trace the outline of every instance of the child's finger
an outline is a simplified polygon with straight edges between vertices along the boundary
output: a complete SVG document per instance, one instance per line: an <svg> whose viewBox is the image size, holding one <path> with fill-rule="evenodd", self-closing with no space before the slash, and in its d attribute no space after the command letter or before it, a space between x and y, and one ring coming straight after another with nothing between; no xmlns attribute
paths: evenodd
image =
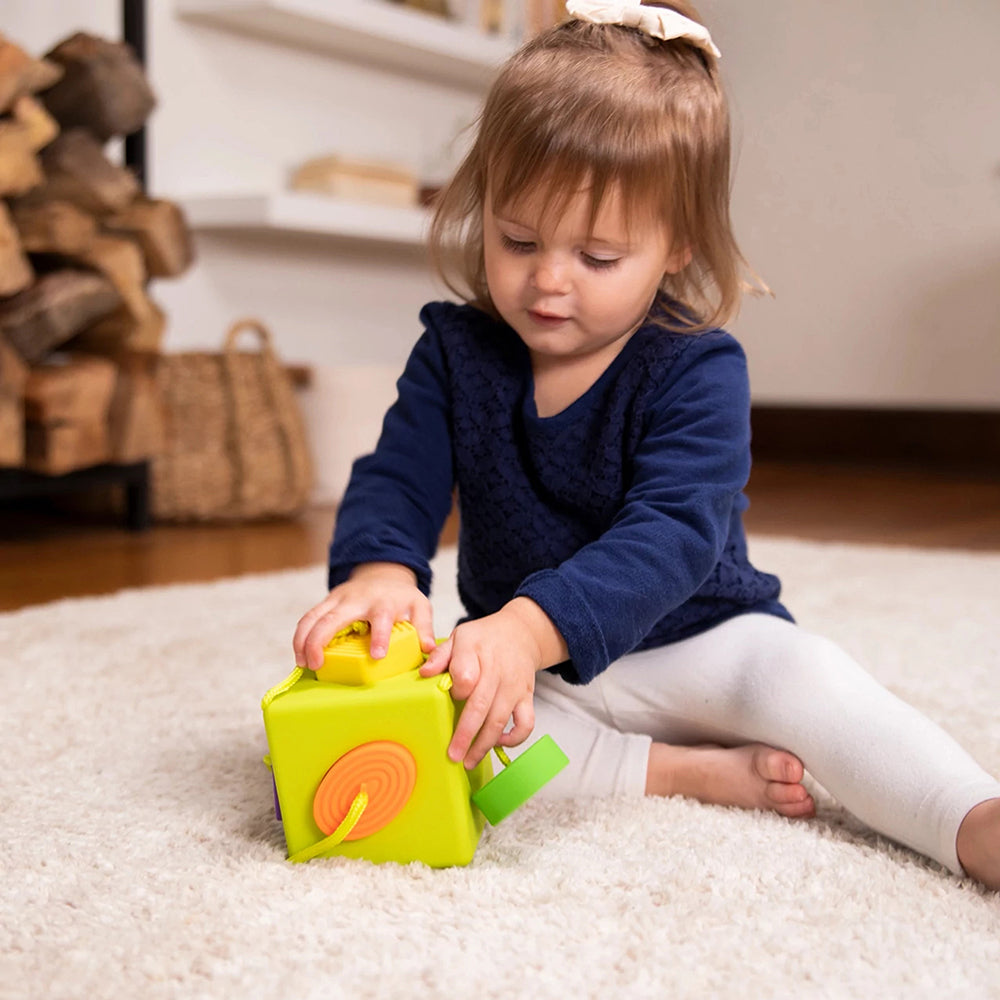
<svg viewBox="0 0 1000 1000"><path fill-rule="evenodd" d="M440 674L448 669L454 640L450 638L430 652L427 659L420 669L421 676L428 677Z"/></svg>
<svg viewBox="0 0 1000 1000"><path fill-rule="evenodd" d="M449 669L452 679L452 697L457 701L464 701L470 697L476 689L481 677L481 669L477 658L468 654L463 655L453 647L449 665ZM488 708L489 702L482 706L483 717Z"/></svg>
<svg viewBox="0 0 1000 1000"><path fill-rule="evenodd" d="M510 711L499 705L493 705L490 710L474 741L464 757L464 766L468 769L474 768L491 750L501 739L505 728L510 719Z"/></svg>
<svg viewBox="0 0 1000 1000"><path fill-rule="evenodd" d="M481 729L494 702L498 685L498 679L487 676L476 687L465 703L448 750L448 755L451 760L456 762L467 758L474 739ZM453 663L451 669L454 677L455 664ZM453 696L456 690L454 686L452 690ZM504 723L500 722L501 731Z"/></svg>
<svg viewBox="0 0 1000 1000"><path fill-rule="evenodd" d="M509 747L517 746L525 740L531 733L534 727L534 718L533 699L529 698L518 703L515 707L512 714L514 725L510 730L502 734L497 742L501 745Z"/></svg>
<svg viewBox="0 0 1000 1000"><path fill-rule="evenodd" d="M328 598L305 613L297 624L293 639L293 649L297 664L304 664L306 641L316 622L328 609Z"/></svg>
<svg viewBox="0 0 1000 1000"><path fill-rule="evenodd" d="M323 667L326 646L335 635L359 619L359 615L355 609L338 605L331 610L328 610L317 618L304 643L304 661L298 660L296 665L304 665L313 671Z"/></svg>
<svg viewBox="0 0 1000 1000"><path fill-rule="evenodd" d="M413 608L411 614L411 622L417 631L421 643L421 647L424 653L432 653L436 647L436 642L433 623L433 612L429 602L418 602Z"/></svg>
<svg viewBox="0 0 1000 1000"><path fill-rule="evenodd" d="M316 670L323 666L325 655L325 648L328 643L342 626L338 626L338 618L332 613L328 613L317 620L306 638L303 648L303 658L297 661L297 665L305 666L312 670Z"/></svg>
<svg viewBox="0 0 1000 1000"><path fill-rule="evenodd" d="M371 629L369 643L370 656L374 659L383 658L387 652L395 619L394 615L385 611L379 611L371 615L369 621Z"/></svg>

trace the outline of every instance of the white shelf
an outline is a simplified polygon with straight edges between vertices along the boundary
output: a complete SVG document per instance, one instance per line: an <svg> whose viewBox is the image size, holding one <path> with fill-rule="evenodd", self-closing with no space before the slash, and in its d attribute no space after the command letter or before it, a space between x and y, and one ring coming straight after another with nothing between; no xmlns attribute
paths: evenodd
<svg viewBox="0 0 1000 1000"><path fill-rule="evenodd" d="M384 0L176 0L176 11L184 19L322 52L407 74L477 89L485 88L498 66L513 52L515 45L507 39L487 35L474 28L418 11L394 6Z"/></svg>
<svg viewBox="0 0 1000 1000"><path fill-rule="evenodd" d="M337 199L320 195L280 192L272 194L216 195L179 198L189 225L195 230L218 231L262 231L307 234L352 240L369 241L416 247L424 246L430 214L424 209L392 207Z"/></svg>

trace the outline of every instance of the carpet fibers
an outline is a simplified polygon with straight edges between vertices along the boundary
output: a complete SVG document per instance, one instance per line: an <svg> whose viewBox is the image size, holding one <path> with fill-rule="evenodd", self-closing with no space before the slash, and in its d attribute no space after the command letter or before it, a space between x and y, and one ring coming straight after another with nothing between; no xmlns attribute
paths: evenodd
<svg viewBox="0 0 1000 1000"><path fill-rule="evenodd" d="M818 787L818 818L804 822L680 800L531 804L485 834L471 866L442 870L331 859L295 866L286 863L281 828L274 820L258 700L291 669L290 634L299 615L323 592L323 571L318 568L61 602L0 615L4 771L0 795L0 996L7 998L402 998L530 998L1000 997L1000 894L991 893L865 831ZM787 601L803 624L837 639L892 689L951 731L990 772L1000 771L1000 555L831 545L759 537L751 545L754 562L783 576ZM456 613L453 552L439 559L438 629L444 632Z"/></svg>

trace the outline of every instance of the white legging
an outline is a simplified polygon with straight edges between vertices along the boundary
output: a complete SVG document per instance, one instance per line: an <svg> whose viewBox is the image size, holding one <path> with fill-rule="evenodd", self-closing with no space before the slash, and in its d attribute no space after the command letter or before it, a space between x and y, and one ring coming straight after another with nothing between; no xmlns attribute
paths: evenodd
<svg viewBox="0 0 1000 1000"><path fill-rule="evenodd" d="M986 772L943 730L885 689L836 644L775 616L747 613L688 640L622 657L587 686L571 685L548 673L538 675L535 696L536 727L531 740L548 732L570 757L570 765L539 794L551 798L644 794L650 742L680 744L712 742L728 745L761 742L793 752L810 772L845 808L878 832L932 858L958 874L963 874L956 851L957 830L968 811L980 802L1000 796L1000 783Z"/></svg>

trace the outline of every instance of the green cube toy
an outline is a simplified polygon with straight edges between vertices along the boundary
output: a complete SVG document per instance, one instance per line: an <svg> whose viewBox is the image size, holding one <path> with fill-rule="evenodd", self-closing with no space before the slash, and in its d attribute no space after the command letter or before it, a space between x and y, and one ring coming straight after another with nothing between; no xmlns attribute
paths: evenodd
<svg viewBox="0 0 1000 1000"><path fill-rule="evenodd" d="M328 645L325 665L315 674L300 668L265 696L262 705L277 804L291 861L337 855L379 862L422 862L433 867L464 865L472 861L486 818L498 823L568 762L548 736L533 746L493 781L489 757L470 771L446 756L461 706L451 698L451 676L421 677L418 670L423 660L415 630L406 622L394 626L387 657L376 661L368 655L367 625L357 622ZM510 763L498 748L502 762Z"/></svg>

